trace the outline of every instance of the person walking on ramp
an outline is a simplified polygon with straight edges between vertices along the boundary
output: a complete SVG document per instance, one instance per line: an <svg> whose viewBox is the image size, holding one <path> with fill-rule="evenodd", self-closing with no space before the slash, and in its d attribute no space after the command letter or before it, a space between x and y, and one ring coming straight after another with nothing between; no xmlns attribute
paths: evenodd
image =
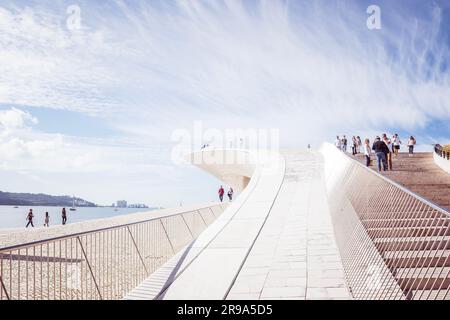
<svg viewBox="0 0 450 320"><path fill-rule="evenodd" d="M220 201L223 202L223 199L225 191L223 187L224 186L221 186L218 192Z"/></svg>
<svg viewBox="0 0 450 320"><path fill-rule="evenodd" d="M228 195L229 201L232 202L233 198L234 191L230 186L230 188L227 195Z"/></svg>

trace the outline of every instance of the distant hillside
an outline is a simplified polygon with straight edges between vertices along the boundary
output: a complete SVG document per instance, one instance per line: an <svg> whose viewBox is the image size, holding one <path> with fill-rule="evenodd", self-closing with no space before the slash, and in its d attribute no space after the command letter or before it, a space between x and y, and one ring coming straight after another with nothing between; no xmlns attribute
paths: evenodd
<svg viewBox="0 0 450 320"><path fill-rule="evenodd" d="M16 193L4 192L0 191L0 205L28 206L54 206L71 207L73 201L71 196L54 196L43 194ZM79 198L75 198L75 206L80 207L96 207L96 204L87 201Z"/></svg>

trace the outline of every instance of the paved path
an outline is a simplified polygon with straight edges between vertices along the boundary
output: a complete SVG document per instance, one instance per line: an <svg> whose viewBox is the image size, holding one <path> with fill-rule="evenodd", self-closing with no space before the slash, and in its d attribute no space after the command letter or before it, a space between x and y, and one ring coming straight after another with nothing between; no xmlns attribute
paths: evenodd
<svg viewBox="0 0 450 320"><path fill-rule="evenodd" d="M312 153L285 152L287 166L284 182L268 219L227 298L232 299L349 299L350 295L345 284L343 269L335 241L328 207L325 187L322 174L322 160L320 154Z"/></svg>
<svg viewBox="0 0 450 320"><path fill-rule="evenodd" d="M212 242L199 251L199 245L194 243L176 256L160 270L145 281L129 295L128 299L270 299L351 299L345 283L343 269L335 241L328 208L322 167L323 159L319 153L293 152L284 152L286 166L281 175L281 182L275 177L270 177L270 183L255 186L249 201L242 204L236 215L230 216L231 211L236 210L236 203L229 207L222 217L231 217L228 226L218 231L217 226L210 226L219 232ZM208 234L208 229L198 242L204 243ZM222 221L217 221L215 225L220 225Z"/></svg>

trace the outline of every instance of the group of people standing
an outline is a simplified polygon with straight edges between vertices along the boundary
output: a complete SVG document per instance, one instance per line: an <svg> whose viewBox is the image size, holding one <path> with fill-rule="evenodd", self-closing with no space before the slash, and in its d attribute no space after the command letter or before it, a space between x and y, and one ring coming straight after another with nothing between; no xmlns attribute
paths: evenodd
<svg viewBox="0 0 450 320"><path fill-rule="evenodd" d="M366 162L366 166L371 166L371 157L372 151L375 153L377 160L379 171L393 170L393 165L392 161L393 157L397 157L401 148L402 142L398 134L394 134L391 139L386 134L382 134L382 136L377 136L372 146L370 146L370 140L366 138L362 147ZM352 154L355 155L361 153L361 140L359 136L354 136L352 139L353 144L352 149ZM336 147L343 152L347 152L347 139L345 135L341 139L338 135L335 142ZM414 148L417 142L413 136L409 137L407 145L410 158L414 153Z"/></svg>
<svg viewBox="0 0 450 320"><path fill-rule="evenodd" d="M26 228L27 228L31 225L34 229L34 216L33 211L34 210L30 209L26 219L27 219L28 223L27 222ZM62 221L62 225L65 225L67 222L67 215L65 207L64 209L63 207L61 215ZM47 212L45 213L44 222L44 227L49 227L50 219L49 213Z"/></svg>
<svg viewBox="0 0 450 320"><path fill-rule="evenodd" d="M220 186L219 190L218 192L220 201L223 202L224 197L225 193L225 188L224 190L223 186ZM230 186L230 188L227 194L228 197L230 202L233 200L234 191Z"/></svg>

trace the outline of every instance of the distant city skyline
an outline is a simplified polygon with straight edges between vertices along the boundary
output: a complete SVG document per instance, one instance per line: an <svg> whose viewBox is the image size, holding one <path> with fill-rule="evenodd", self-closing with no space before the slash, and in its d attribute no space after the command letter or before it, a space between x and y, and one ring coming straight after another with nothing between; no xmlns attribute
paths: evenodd
<svg viewBox="0 0 450 320"><path fill-rule="evenodd" d="M0 191L73 195L103 205L110 205L119 199L165 207L216 200L219 181L190 165L173 163L171 153L176 144L171 137L177 129L191 130L198 120L208 129L279 129L280 147L315 148L323 141L333 141L336 135L371 137L383 133L399 133L403 138L414 134L423 150L430 149L432 143L450 143L450 2L443 0L427 2L417 0L377 1L381 16L381 28L372 30L367 27L367 8L374 2L365 0L265 1L74 1L3 0L0 8Z"/></svg>

